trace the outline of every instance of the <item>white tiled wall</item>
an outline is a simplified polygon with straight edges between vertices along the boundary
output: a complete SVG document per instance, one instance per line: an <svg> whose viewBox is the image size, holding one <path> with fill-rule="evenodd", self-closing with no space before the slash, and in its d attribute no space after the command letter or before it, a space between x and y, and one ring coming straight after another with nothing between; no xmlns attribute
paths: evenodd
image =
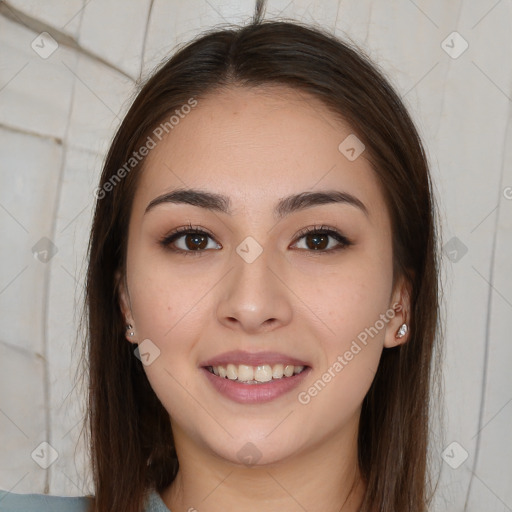
<svg viewBox="0 0 512 512"><path fill-rule="evenodd" d="M103 158L114 131L132 99L136 81L147 74L179 44L213 25L247 21L253 12L255 1L201 0L138 0L56 1L12 0L0 3L0 250L0 488L21 492L46 492L64 495L81 495L91 491L83 451L74 452L79 439L83 394L75 387L74 376L79 350L76 320L82 292L86 241L92 213L92 196ZM318 24L361 46L382 68L409 106L425 141L440 201L444 243L456 236L457 243L468 251L458 260L446 249L443 260L446 310L445 413L445 440L433 449L442 469L436 511L512 511L512 336L512 18L512 5L509 1L331 0L268 0L266 18L287 17ZM29 454L45 440L58 450L59 459L45 471L35 464ZM441 451L454 440L470 454L457 470L441 460ZM44 60L30 46L46 30L60 43L57 50ZM458 58L451 58L441 44L455 30L470 44ZM44 253L33 257L34 246L57 251L46 264Z"/></svg>

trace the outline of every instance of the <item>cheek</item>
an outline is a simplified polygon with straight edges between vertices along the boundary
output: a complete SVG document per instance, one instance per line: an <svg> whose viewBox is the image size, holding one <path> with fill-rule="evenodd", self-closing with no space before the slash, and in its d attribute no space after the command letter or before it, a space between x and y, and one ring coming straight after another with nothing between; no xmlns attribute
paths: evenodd
<svg viewBox="0 0 512 512"><path fill-rule="evenodd" d="M350 250L336 259L331 259L328 265L322 262L323 256L319 256L315 263L300 261L296 266L293 289L297 294L324 323L327 331L335 337L345 338L356 336L360 330L373 324L388 307L392 289L392 261L390 251L386 249L381 251L359 250Z"/></svg>
<svg viewBox="0 0 512 512"><path fill-rule="evenodd" d="M300 295L308 298L307 303L310 308L321 321L315 335L322 347L322 357L314 374L302 392L303 401L299 395L299 402L303 404L314 402L319 409L324 409L323 413L343 415L348 411L354 411L362 401L374 378L382 351L387 325L395 313L389 309L389 301L392 289L392 262L390 250L347 253L341 263L332 267L329 273L320 272L301 279ZM335 403L342 407L336 411L326 412Z"/></svg>
<svg viewBox="0 0 512 512"><path fill-rule="evenodd" d="M211 272L195 259L196 263L184 265L177 265L162 252L154 250L141 250L132 256L129 282L133 313L137 326L137 331L145 337L154 338L165 344L173 339L173 334L190 323L200 305L196 305L209 286L213 285L214 280ZM189 257L190 261L195 258Z"/></svg>
<svg viewBox="0 0 512 512"><path fill-rule="evenodd" d="M375 376L382 353L387 324L392 317L388 307L390 280L384 279L376 281L377 273L367 272L361 267L361 274L355 271L339 277L344 278L330 285L330 293L323 296L323 308L318 308L328 331L322 327L323 336L319 332L317 338L321 340L322 354L314 373L297 394L298 402L308 408L311 416L328 418L332 425L345 424L359 408Z"/></svg>
<svg viewBox="0 0 512 512"><path fill-rule="evenodd" d="M186 270L173 264L160 254L147 250L142 250L138 253L132 254L129 283L132 308L135 321L138 341L150 340L155 346L154 350L158 355L151 364L143 366L150 381L162 401L165 402L165 397L160 397L159 392L167 396L178 396L190 383L190 377L194 370L192 354L203 330L206 300L200 300L215 283L215 275L205 269L199 270L200 263L193 264Z"/></svg>
<svg viewBox="0 0 512 512"><path fill-rule="evenodd" d="M199 299L193 291L201 285L200 279L186 279L168 270L164 273L152 271L156 269L148 262L146 271L138 273L136 278L132 278L132 304L137 327L137 335L140 340L150 340L149 347L155 354L150 363L143 366L145 372L153 390L171 416L181 422L191 414L197 404L188 390L194 389L195 384L194 377L196 372L191 355L194 351L195 343L200 337L202 322L198 315L199 309L195 305ZM201 414L200 409L196 414Z"/></svg>

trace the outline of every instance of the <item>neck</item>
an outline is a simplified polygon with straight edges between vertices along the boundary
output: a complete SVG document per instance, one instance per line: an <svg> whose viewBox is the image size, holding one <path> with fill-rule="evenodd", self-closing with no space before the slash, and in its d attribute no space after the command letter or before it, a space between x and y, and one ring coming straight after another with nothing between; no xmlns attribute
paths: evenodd
<svg viewBox="0 0 512 512"><path fill-rule="evenodd" d="M175 480L162 494L162 498L168 508L173 512L181 510L207 512L218 512L228 510L237 510L237 512L254 511L256 505L264 504L265 511L300 510L330 512L357 512L362 502L365 490L357 462L357 429L347 429L346 433L334 437L320 446L314 446L293 456L275 463L248 467L228 461L199 448L175 428L175 439L180 468Z"/></svg>

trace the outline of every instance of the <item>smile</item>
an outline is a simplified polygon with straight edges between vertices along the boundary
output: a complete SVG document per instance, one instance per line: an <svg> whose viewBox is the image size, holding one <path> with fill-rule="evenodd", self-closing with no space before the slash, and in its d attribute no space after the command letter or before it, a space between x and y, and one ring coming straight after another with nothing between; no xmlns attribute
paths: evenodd
<svg viewBox="0 0 512 512"><path fill-rule="evenodd" d="M240 382L246 384L259 384L291 377L304 371L305 366L298 366L278 363L273 365L266 364L262 365L254 366L243 364L228 364L225 366L220 365L207 367L208 371L213 374L222 378Z"/></svg>
<svg viewBox="0 0 512 512"><path fill-rule="evenodd" d="M221 365L201 367L200 369L210 387L219 396L241 404L260 404L273 401L281 397L290 396L291 391L304 384L304 380L313 369L308 366L282 365L278 364L272 365L262 365L254 366L230 364L225 366ZM271 376L275 370L276 377ZM218 376L215 371L219 372Z"/></svg>

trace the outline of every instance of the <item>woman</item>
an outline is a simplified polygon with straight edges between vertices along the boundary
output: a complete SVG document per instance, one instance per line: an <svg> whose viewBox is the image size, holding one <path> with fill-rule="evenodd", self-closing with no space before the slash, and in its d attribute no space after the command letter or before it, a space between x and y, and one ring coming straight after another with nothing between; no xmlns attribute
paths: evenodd
<svg viewBox="0 0 512 512"><path fill-rule="evenodd" d="M438 268L434 205L428 166L419 136L403 104L381 73L359 52L323 32L294 23L257 21L246 27L213 31L197 38L164 63L142 88L113 140L96 194L97 202L90 240L86 306L90 339L86 356L90 377L89 414L95 497L90 509L102 512L153 510L315 510L399 512L426 512L433 492L426 458L438 323Z"/></svg>

